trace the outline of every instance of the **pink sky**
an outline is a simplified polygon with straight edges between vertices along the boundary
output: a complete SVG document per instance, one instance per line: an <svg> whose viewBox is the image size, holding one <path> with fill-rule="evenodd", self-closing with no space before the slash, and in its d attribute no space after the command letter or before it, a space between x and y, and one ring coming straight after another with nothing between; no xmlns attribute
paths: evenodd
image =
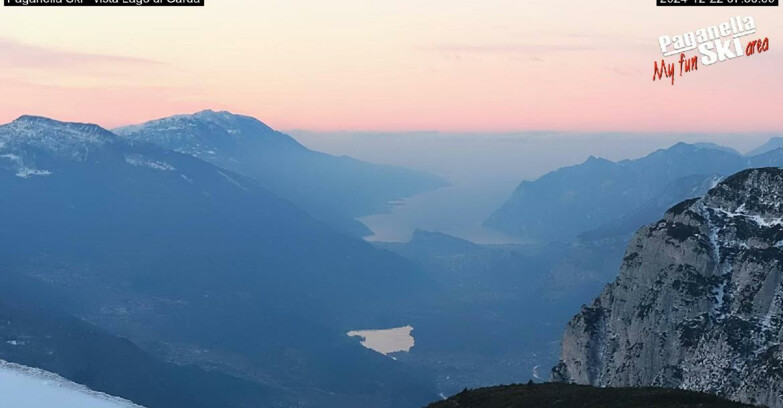
<svg viewBox="0 0 783 408"><path fill-rule="evenodd" d="M211 0L205 8L0 8L0 121L6 122L22 114L39 114L66 120L94 122L110 127L209 108L222 109L253 115L279 129L412 131L417 130L489 132L533 130L620 131L779 131L783 126L783 116L778 113L783 87L783 57L776 44L783 39L783 12L778 8L656 8L653 1L602 0L598 2L535 0L470 0L396 1L338 0L329 2L310 0ZM683 33L723 22L733 15L754 15L760 37L770 37L769 53L716 64L676 79L676 85L651 81L654 61L662 58L656 41L659 35Z"/></svg>

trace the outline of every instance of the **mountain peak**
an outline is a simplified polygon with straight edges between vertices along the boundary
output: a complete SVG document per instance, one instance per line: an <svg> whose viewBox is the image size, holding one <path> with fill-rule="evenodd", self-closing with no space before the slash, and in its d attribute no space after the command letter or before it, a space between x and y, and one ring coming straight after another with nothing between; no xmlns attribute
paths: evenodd
<svg viewBox="0 0 783 408"><path fill-rule="evenodd" d="M273 132L273 129L260 120L253 117L234 113L226 110L214 111L216 110L207 109L195 113L191 115L183 115L185 118L189 116L193 118L205 121L212 122L225 127L237 126L250 124L257 128L256 131L263 129L263 131Z"/></svg>
<svg viewBox="0 0 783 408"><path fill-rule="evenodd" d="M710 142L698 142L693 144L694 147L701 149L715 150L733 154L740 155L742 154L734 149Z"/></svg>
<svg viewBox="0 0 783 408"><path fill-rule="evenodd" d="M783 215L783 169L769 167L771 168L749 169L738 173L728 178L711 190L704 199L705 205L715 208L732 217L741 216L753 218L761 224L764 220L775 219L780 220Z"/></svg>
<svg viewBox="0 0 783 408"><path fill-rule="evenodd" d="M31 126L55 128L72 129L78 130L82 132L91 132L102 133L106 135L112 135L109 131L96 124L91 123L71 122L61 121L43 116L33 115L23 115L8 124L3 126L14 125L17 127L22 126Z"/></svg>
<svg viewBox="0 0 783 408"><path fill-rule="evenodd" d="M748 225L753 232L760 228L776 227L783 225L783 169L770 167L749 169L740 172L719 183L700 199L687 200L675 206L666 213L665 218L671 221L676 220L683 216L699 215L716 225ZM738 233L744 236L745 230Z"/></svg>
<svg viewBox="0 0 783 408"><path fill-rule="evenodd" d="M188 117L196 118L204 120L211 120L215 119L226 120L230 120L235 118L242 117L242 115L235 114L229 111L224 110L218 111L210 109L206 109L192 114L175 115L175 116Z"/></svg>
<svg viewBox="0 0 783 408"><path fill-rule="evenodd" d="M0 126L0 169L9 170L15 173L17 177L26 178L33 176L47 176L53 173L47 168L41 168L42 161L38 154L44 151L47 155L73 161L84 161L91 152L117 140L117 136L95 124L73 123L63 122L40 116L24 115L10 123Z"/></svg>
<svg viewBox="0 0 783 408"><path fill-rule="evenodd" d="M95 124L64 122L40 116L24 115L10 123L0 126L0 149L26 145L52 151L57 151L75 145L92 145L108 143L116 140L116 136L107 130Z"/></svg>
<svg viewBox="0 0 783 408"><path fill-rule="evenodd" d="M47 123L58 122L53 119L41 116L33 115L21 115L11 123Z"/></svg>
<svg viewBox="0 0 783 408"><path fill-rule="evenodd" d="M741 171L727 178L722 184L731 186L735 188L742 186L759 186L776 188L779 187L780 178L783 177L783 168L777 167L767 167L765 168L754 168Z"/></svg>
<svg viewBox="0 0 783 408"><path fill-rule="evenodd" d="M577 165L563 168L564 169L573 169L577 168L582 167L586 169L596 169L605 168L616 165L619 163L600 157L590 155L585 161Z"/></svg>
<svg viewBox="0 0 783 408"><path fill-rule="evenodd" d="M253 117L235 114L228 111L217 111L209 109L190 114L181 114L115 129L116 134L128 139L156 144L187 154L202 158L221 158L228 159L243 152L246 147L240 147L246 142L301 147L293 138L278 132Z"/></svg>
<svg viewBox="0 0 783 408"><path fill-rule="evenodd" d="M710 150L728 153L733 155L742 156L739 152L733 149L710 142L703 142L689 143L680 141L665 149L661 149L660 152L666 152L689 153L701 150Z"/></svg>
<svg viewBox="0 0 783 408"><path fill-rule="evenodd" d="M215 116L221 116L225 117L238 116L242 115L235 114L229 111L225 110L221 110L205 109L191 115L196 117ZM188 116L186 113L184 116Z"/></svg>
<svg viewBox="0 0 783 408"><path fill-rule="evenodd" d="M755 156L770 152L771 151L783 148L783 137L772 137L763 145L747 153L747 156Z"/></svg>
<svg viewBox="0 0 783 408"><path fill-rule="evenodd" d="M706 145L700 147L698 144L694 144L683 142L678 142L668 148L662 149L660 150L663 152L689 153L706 147Z"/></svg>
<svg viewBox="0 0 783 408"><path fill-rule="evenodd" d="M592 155L591 155L585 160L584 164L605 164L610 163L608 164L613 164L615 163L611 161L603 158Z"/></svg>

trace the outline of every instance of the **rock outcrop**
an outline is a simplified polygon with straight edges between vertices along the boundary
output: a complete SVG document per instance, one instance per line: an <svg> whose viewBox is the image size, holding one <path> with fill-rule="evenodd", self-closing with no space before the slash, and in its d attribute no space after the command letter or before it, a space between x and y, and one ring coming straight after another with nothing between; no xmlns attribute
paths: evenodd
<svg viewBox="0 0 783 408"><path fill-rule="evenodd" d="M701 198L685 201L671 208L660 221L639 230L628 246L618 278L604 289L603 293L569 322L562 341L561 362L553 369L552 380L607 387L638 386L661 386L713 393L733 400L776 408L783 407L783 286L783 170L776 168L744 170L723 181Z"/></svg>

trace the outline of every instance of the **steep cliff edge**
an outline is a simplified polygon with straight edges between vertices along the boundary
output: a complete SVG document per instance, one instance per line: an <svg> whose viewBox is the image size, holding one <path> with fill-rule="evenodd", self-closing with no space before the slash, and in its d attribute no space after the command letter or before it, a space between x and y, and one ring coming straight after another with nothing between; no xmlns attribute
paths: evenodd
<svg viewBox="0 0 783 408"><path fill-rule="evenodd" d="M618 278L604 289L601 295L568 323L562 342L561 361L553 370L552 380L611 387L634 386L661 386L713 393L734 400L777 408L783 407L783 354L780 346L783 335L783 290L781 286L783 255L783 170L776 168L745 170L725 180L701 198L682 202L668 211L662 220L639 230L628 246Z"/></svg>

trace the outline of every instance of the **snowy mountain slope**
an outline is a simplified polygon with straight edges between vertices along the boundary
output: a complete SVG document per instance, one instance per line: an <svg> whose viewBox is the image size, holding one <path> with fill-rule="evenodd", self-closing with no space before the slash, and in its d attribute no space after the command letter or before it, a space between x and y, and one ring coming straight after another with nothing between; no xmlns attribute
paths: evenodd
<svg viewBox="0 0 783 408"><path fill-rule="evenodd" d="M66 380L59 376L42 370L10 363L0 360L0 406L12 408L144 408L126 400L93 391L85 387Z"/></svg>
<svg viewBox="0 0 783 408"><path fill-rule="evenodd" d="M23 116L11 123L0 127L0 169L4 168L15 172L16 176L22 178L51 175L52 171L42 168L36 164L36 156L40 153L62 157L77 161L86 160L92 149L97 149L116 140L116 136L105 130L95 125L83 124L70 124L63 126L55 121L46 118L31 116ZM21 149L25 150L29 154L22 154Z"/></svg>
<svg viewBox="0 0 783 408"><path fill-rule="evenodd" d="M367 235L370 231L354 219L360 216L388 211L388 202L429 191L447 185L445 181L435 176L399 167L372 164L347 157L337 157L308 149L289 136L275 130L254 118L225 112L203 111L190 115L178 115L141 124L115 129L116 133L130 140L153 143L166 148L194 156L216 165L253 178L266 188L282 197L290 200L317 218L354 235Z"/></svg>
<svg viewBox="0 0 783 408"><path fill-rule="evenodd" d="M112 133L93 124L73 123L65 123L42 117L25 115L8 124L3 126L3 130L0 134L0 148L5 150L24 145L30 147L41 149L77 160L89 154L90 146L99 146L111 143L117 139Z"/></svg>

